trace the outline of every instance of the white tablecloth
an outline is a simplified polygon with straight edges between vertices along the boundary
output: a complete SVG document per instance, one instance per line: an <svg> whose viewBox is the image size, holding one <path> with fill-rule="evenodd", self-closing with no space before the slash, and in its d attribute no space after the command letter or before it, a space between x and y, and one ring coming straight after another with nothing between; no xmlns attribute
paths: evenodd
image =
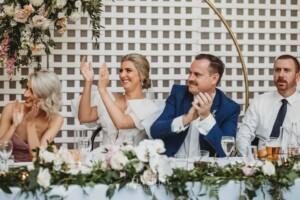
<svg viewBox="0 0 300 200"><path fill-rule="evenodd" d="M99 184L94 187L85 187L84 189L79 186L75 185L71 185L67 190L62 186L55 186L52 190L47 196L56 195L62 196L66 200L81 200L85 199L90 200L108 200L106 193L108 186L106 185ZM113 200L122 200L126 199L135 200L151 200L152 196L145 194L141 186L136 187L138 188L132 188L126 187L119 191L116 191L112 199ZM240 182L229 181L231 182L223 186L219 190L219 194L220 200L238 200L240 193ZM11 194L4 193L1 189L0 194L0 200L12 200L35 199L31 194L28 197L25 193L20 196L20 188L11 188L13 193ZM200 183L193 184L194 186L190 183L188 183L188 187L190 188L190 192L189 192L191 199L211 200L207 194L203 196L201 195L205 193L205 189L203 186L201 191L199 191ZM290 187L290 191L284 191L284 198L288 200L299 200L300 194L300 179L297 179L294 186ZM160 200L171 200L175 197L171 195L167 195L163 187L152 187L152 193ZM262 192L258 189L255 200L260 200L264 199ZM270 200L271 198L267 191L268 187L265 188L265 199ZM38 199L44 199L40 194ZM83 190L87 193L85 195ZM61 199L59 198L52 198L55 199Z"/></svg>

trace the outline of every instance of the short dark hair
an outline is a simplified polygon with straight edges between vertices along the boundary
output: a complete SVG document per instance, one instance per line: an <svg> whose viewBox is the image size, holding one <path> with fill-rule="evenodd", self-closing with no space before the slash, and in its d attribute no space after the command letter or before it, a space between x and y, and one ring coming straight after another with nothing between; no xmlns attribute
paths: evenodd
<svg viewBox="0 0 300 200"><path fill-rule="evenodd" d="M296 67L296 73L299 73L300 68L300 64L296 57L292 56L292 55L285 54L280 56L275 60L274 66L275 68L275 64L277 60L282 59L292 59L293 60Z"/></svg>
<svg viewBox="0 0 300 200"><path fill-rule="evenodd" d="M195 56L195 60L199 60L206 59L210 61L209 72L210 70L210 75L217 73L219 74L219 79L217 83L217 86L220 82L224 71L225 66L223 62L217 57L213 55L209 54L199 54Z"/></svg>

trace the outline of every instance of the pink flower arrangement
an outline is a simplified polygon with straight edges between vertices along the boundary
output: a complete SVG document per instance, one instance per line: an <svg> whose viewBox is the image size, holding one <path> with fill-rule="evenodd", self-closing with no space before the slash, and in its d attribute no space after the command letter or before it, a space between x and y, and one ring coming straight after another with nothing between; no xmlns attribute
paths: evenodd
<svg viewBox="0 0 300 200"><path fill-rule="evenodd" d="M6 64L6 70L8 75L13 75L15 70L15 68L14 64L16 60L15 57L9 57L8 54L10 40L11 39L7 37L3 39L0 45L0 51L1 61L2 65ZM16 56L16 53L13 55Z"/></svg>
<svg viewBox="0 0 300 200"><path fill-rule="evenodd" d="M51 53L50 49L56 44L51 38L51 32L50 25L53 24L55 29L60 35L67 31L67 24L68 20L74 21L79 19L83 14L83 12L87 12L91 19L91 23L94 30L93 35L96 39L100 36L97 30L100 30L101 0L76 0L72 1L62 0L50 0L46 1L40 0L30 0L26 1L20 0L6 0L3 4L3 16L0 20L0 63L7 69L7 73L11 76L15 74L16 69L22 66L26 66L30 65L39 68L41 67L35 58L36 54Z"/></svg>

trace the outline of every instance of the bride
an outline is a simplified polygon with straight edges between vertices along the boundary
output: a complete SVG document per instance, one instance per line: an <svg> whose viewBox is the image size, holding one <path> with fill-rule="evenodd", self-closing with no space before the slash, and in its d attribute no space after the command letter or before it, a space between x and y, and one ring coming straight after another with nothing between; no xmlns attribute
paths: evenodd
<svg viewBox="0 0 300 200"><path fill-rule="evenodd" d="M78 115L79 120L84 123L92 122L96 121L101 124L103 131L103 136L102 145L120 145L124 143L136 145L142 140L146 138L150 135L149 130L152 123L160 113L160 111L153 101L145 98L142 89L148 89L151 85L151 81L149 78L150 65L146 57L140 54L133 53L124 56L121 61L121 67L119 71L119 79L125 94L111 93L106 89L109 82L109 73L106 64L103 64L99 73L98 90L95 96L92 92L92 83L94 79L94 73L91 61L87 66L85 55L82 59L80 67L81 72L84 78L84 87L82 96L80 101Z"/></svg>

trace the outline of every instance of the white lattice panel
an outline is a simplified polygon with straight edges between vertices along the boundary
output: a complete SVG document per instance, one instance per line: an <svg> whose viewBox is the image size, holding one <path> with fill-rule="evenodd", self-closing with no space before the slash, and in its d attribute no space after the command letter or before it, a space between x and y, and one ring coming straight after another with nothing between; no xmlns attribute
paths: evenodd
<svg viewBox="0 0 300 200"><path fill-rule="evenodd" d="M156 98L165 99L174 83L184 84L188 76L187 70L195 55L199 53L210 53L220 57L225 62L226 68L220 87L229 96L239 103L244 111L245 95L244 82L241 65L234 45L225 27L205 2L198 0L117 0L113 1L103 0L102 24L105 28L101 32L100 45L99 49L94 48L95 41L91 40L92 34L87 17L67 26L68 31L62 36L55 34L56 47L49 57L49 67L61 77L63 88L63 103L62 114L65 118L65 122L60 133L56 139L56 143L73 143L73 131L78 123L71 115L70 100L80 95L83 85L83 79L80 74L79 66L82 55L87 55L89 60L93 61L96 74L102 62L106 62L110 69L111 77L110 90L121 92L122 88L118 82L118 72L120 58L127 53L136 52L146 55L151 65L151 78L153 82L153 90ZM272 70L274 59L281 54L288 53L300 57L300 2L293 0L214 0L214 4L226 19L236 36L243 53L248 70L250 101L257 94L274 89L272 81ZM23 90L16 81L29 73L29 69L22 69L20 74L9 82L1 67L0 74L0 112L7 102L16 98L21 99ZM42 60L42 66L47 66L47 59L43 55Z"/></svg>

